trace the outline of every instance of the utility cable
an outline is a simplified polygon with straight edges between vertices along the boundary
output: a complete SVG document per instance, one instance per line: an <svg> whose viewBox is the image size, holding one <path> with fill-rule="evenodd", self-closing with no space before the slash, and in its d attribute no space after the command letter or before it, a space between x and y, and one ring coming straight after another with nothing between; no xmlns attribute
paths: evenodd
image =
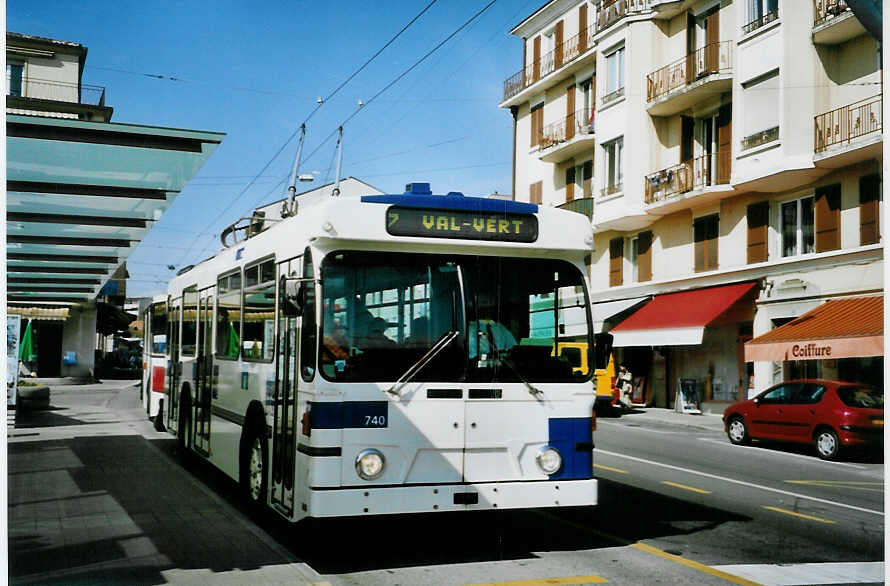
<svg viewBox="0 0 890 586"><path fill-rule="evenodd" d="M316 112L321 108L324 103L332 98L350 81L365 68L400 36L437 2L437 0L431 0L421 11L380 49L325 98L321 99L299 127L293 132L275 154L251 180L220 212L207 226L212 226L224 215L229 212L231 208L254 184L258 179L278 157ZM200 236L192 241L183 257L177 262L178 266L185 260ZM168 78L178 81L176 78Z"/></svg>

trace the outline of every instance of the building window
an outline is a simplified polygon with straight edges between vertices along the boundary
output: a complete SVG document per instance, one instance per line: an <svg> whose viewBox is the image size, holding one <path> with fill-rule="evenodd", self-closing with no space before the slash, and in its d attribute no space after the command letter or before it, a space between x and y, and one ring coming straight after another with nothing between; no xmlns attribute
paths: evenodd
<svg viewBox="0 0 890 586"><path fill-rule="evenodd" d="M786 257L812 253L815 251L814 244L814 197L809 197L782 203L780 216L782 245L782 256Z"/></svg>
<svg viewBox="0 0 890 586"><path fill-rule="evenodd" d="M638 265L639 243L639 237L634 237L630 239L629 246L629 251L631 270L631 282L635 283L639 282Z"/></svg>
<svg viewBox="0 0 890 586"><path fill-rule="evenodd" d="M574 200L576 173L575 165L572 165L565 169L565 201L570 202Z"/></svg>
<svg viewBox="0 0 890 586"><path fill-rule="evenodd" d="M583 192L583 198L592 198L593 161L590 160L583 163L582 168Z"/></svg>
<svg viewBox="0 0 890 586"><path fill-rule="evenodd" d="M540 146L543 141L543 103L531 108L531 132L530 143L531 147Z"/></svg>
<svg viewBox="0 0 890 586"><path fill-rule="evenodd" d="M746 34L774 20L778 17L778 0L747 0L748 11L747 20L747 24L743 28L743 32Z"/></svg>
<svg viewBox="0 0 890 586"><path fill-rule="evenodd" d="M694 260L695 272L715 270L718 268L718 242L719 214L708 215L694 220Z"/></svg>
<svg viewBox="0 0 890 586"><path fill-rule="evenodd" d="M6 67L7 77L7 95L14 96L22 96L23 74L23 64L7 63Z"/></svg>
<svg viewBox="0 0 890 586"><path fill-rule="evenodd" d="M636 260L637 266L636 270L637 282L643 282L652 280L652 254L651 247L653 234L650 230L639 234L637 238L637 255Z"/></svg>
<svg viewBox="0 0 890 586"><path fill-rule="evenodd" d="M606 170L606 182L603 196L621 191L623 180L623 137L603 144Z"/></svg>
<svg viewBox="0 0 890 586"><path fill-rule="evenodd" d="M610 243L609 286L620 286L623 282L624 239L621 237L610 240Z"/></svg>
<svg viewBox="0 0 890 586"><path fill-rule="evenodd" d="M768 255L769 201L748 205L747 212L747 260L748 264L763 262L767 261Z"/></svg>
<svg viewBox="0 0 890 586"><path fill-rule="evenodd" d="M743 90L743 129L742 150L750 149L763 144L777 140L779 136L779 109L775 105L779 103L780 89L780 83L779 70L777 69L742 84Z"/></svg>
<svg viewBox="0 0 890 586"><path fill-rule="evenodd" d="M530 195L529 199L530 203L537 204L542 204L542 181L539 181L530 185Z"/></svg>
<svg viewBox="0 0 890 586"><path fill-rule="evenodd" d="M859 182L860 190L860 246L880 243L880 217L881 183L880 175L875 174L861 177Z"/></svg>
<svg viewBox="0 0 890 586"><path fill-rule="evenodd" d="M815 244L816 252L823 252L840 249L840 216L841 188L840 184L818 187L816 190L814 206L815 210Z"/></svg>
<svg viewBox="0 0 890 586"><path fill-rule="evenodd" d="M607 80L606 91L603 100L603 104L624 95L624 89L625 85L624 78L624 71L625 49L623 46L606 55L606 68Z"/></svg>

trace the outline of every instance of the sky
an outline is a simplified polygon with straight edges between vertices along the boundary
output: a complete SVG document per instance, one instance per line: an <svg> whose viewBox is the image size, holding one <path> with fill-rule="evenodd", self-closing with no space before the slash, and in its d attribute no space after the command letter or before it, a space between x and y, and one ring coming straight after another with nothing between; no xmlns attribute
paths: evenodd
<svg viewBox="0 0 890 586"><path fill-rule="evenodd" d="M521 41L508 31L539 8L543 0L497 0L472 22L378 97L374 97L485 7L490 0L437 0L396 40L315 112L318 97L328 97L429 4L431 0L366 2L272 1L167 2L8 0L6 10L8 31L80 43L88 48L82 83L106 87L106 104L114 108L113 122L227 133L224 141L128 258L128 298L162 293L177 269L208 257L219 251L219 231L258 206L284 198L298 142L292 135L308 119L300 173L313 173L315 182L298 184L298 192L335 181L336 130L344 121L341 177L353 176L387 193L401 193L410 181L429 181L434 193L459 191L471 196L511 192L512 120L509 111L498 108L504 81L522 67Z"/></svg>

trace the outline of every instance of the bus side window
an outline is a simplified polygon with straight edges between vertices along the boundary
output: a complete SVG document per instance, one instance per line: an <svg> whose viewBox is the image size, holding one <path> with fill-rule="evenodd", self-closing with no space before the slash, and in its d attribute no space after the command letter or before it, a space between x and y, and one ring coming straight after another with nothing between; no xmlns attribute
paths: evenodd
<svg viewBox="0 0 890 586"><path fill-rule="evenodd" d="M305 290L304 298L305 304L302 309L302 322L300 352L301 373L304 380L310 381L314 378L317 348L317 332L315 298L315 281L309 281L304 284ZM303 257L303 267L302 276L311 279L314 275L314 267L311 252L307 247Z"/></svg>
<svg viewBox="0 0 890 586"><path fill-rule="evenodd" d="M217 313L216 324L216 356L222 358L237 359L239 354L241 335L240 329L241 299L241 276L239 272L218 279Z"/></svg>

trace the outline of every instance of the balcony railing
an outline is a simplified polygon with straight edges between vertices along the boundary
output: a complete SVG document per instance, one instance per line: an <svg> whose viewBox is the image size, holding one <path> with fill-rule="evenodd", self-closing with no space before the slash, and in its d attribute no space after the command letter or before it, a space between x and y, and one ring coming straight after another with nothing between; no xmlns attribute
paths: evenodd
<svg viewBox="0 0 890 586"><path fill-rule="evenodd" d="M552 123L544 127L541 138L538 142L539 150L543 150L552 146L571 140L576 136L593 134L594 130L594 110L586 115L582 109L569 115L565 118L557 122Z"/></svg>
<svg viewBox="0 0 890 586"><path fill-rule="evenodd" d="M607 28L626 16L636 13L642 12L647 9L648 0L603 0L598 11L597 18L596 31L599 32Z"/></svg>
<svg viewBox="0 0 890 586"><path fill-rule="evenodd" d="M619 98L625 95L625 87L623 86L609 93L604 95L601 99L601 104L606 105Z"/></svg>
<svg viewBox="0 0 890 586"><path fill-rule="evenodd" d="M104 106L105 100L105 87L38 79L27 77L23 77L20 84L13 84L7 77L7 95L36 99L40 99L92 105Z"/></svg>
<svg viewBox="0 0 890 586"><path fill-rule="evenodd" d="M857 138L875 132L882 132L882 97L879 95L815 116L815 134L814 149L816 153L822 152L834 145L848 143Z"/></svg>
<svg viewBox="0 0 890 586"><path fill-rule="evenodd" d="M521 70L504 81L503 100L507 100L538 81L547 75L561 68L571 62L584 53L593 45L593 40L596 30L591 28L568 39L533 63L527 65Z"/></svg>
<svg viewBox="0 0 890 586"><path fill-rule="evenodd" d="M724 151L715 153L704 155L645 176L645 202L649 204L664 200L670 197L714 185L729 183L729 173L731 157L731 151Z"/></svg>
<svg viewBox="0 0 890 586"><path fill-rule="evenodd" d="M814 27L820 26L829 20L849 10L849 8L844 0L815 0L814 7Z"/></svg>
<svg viewBox="0 0 890 586"><path fill-rule="evenodd" d="M571 200L556 207L583 214L589 219L592 220L593 216L594 201L592 197Z"/></svg>
<svg viewBox="0 0 890 586"><path fill-rule="evenodd" d="M725 41L717 43L711 43L680 59L651 73L647 77L647 101L652 101L661 96L692 83L706 76L731 69L732 41Z"/></svg>
<svg viewBox="0 0 890 586"><path fill-rule="evenodd" d="M774 10L765 14L758 18L748 23L742 27L743 34L747 34L756 30L777 19L779 15L778 10Z"/></svg>
<svg viewBox="0 0 890 586"><path fill-rule="evenodd" d="M779 136L779 127L777 126L750 135L743 138L741 142L741 150L746 150L771 142L778 140Z"/></svg>

